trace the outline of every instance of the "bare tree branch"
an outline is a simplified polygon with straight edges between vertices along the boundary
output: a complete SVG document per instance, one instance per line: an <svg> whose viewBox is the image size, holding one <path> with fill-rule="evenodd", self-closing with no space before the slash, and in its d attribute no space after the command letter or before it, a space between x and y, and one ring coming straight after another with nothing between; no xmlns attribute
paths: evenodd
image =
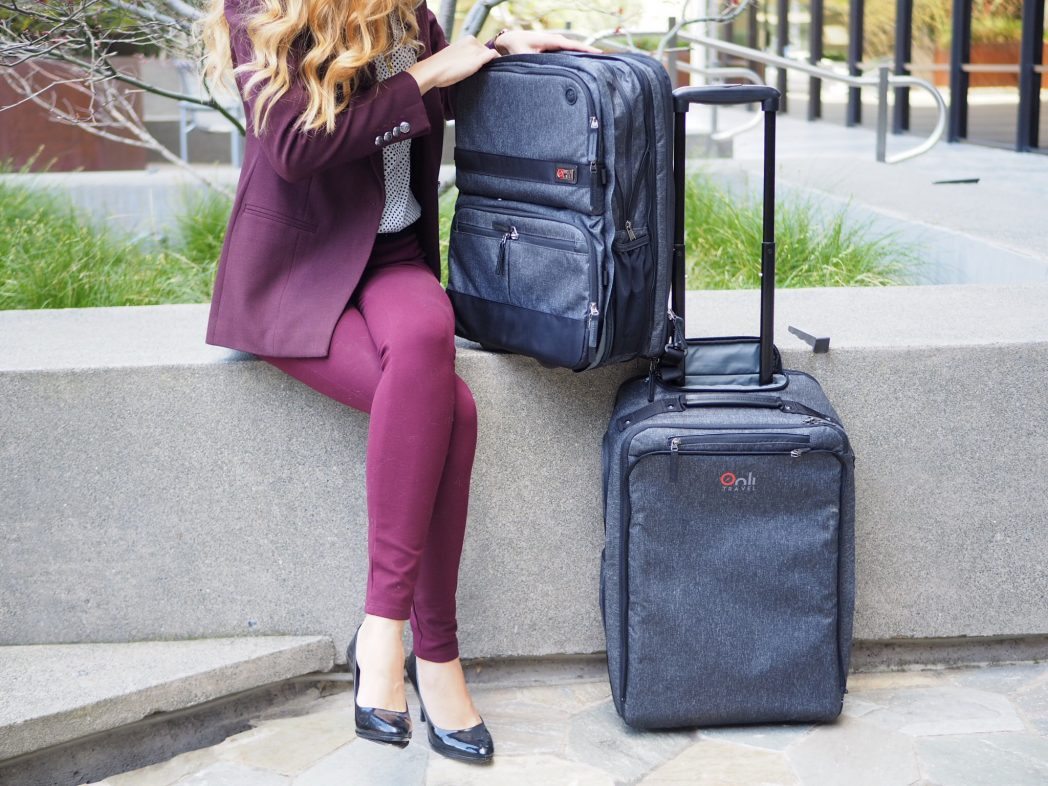
<svg viewBox="0 0 1048 786"><path fill-rule="evenodd" d="M30 103L47 110L54 122L73 124L103 139L153 150L172 163L185 167L214 188L226 190L190 168L152 136L134 103L143 92L214 111L244 134L244 124L231 107L217 101L206 83L199 94L154 83L114 61L116 55L138 51L158 54L176 61L199 63L203 55L201 43L194 36L193 25L204 13L190 0L0 0L0 74L19 98L1 111ZM58 88L67 92L61 99Z"/></svg>

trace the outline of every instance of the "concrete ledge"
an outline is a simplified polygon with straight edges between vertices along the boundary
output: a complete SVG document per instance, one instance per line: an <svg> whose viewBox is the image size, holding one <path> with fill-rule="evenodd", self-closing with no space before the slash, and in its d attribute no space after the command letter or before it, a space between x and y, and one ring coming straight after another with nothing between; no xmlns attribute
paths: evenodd
<svg viewBox="0 0 1048 786"><path fill-rule="evenodd" d="M0 647L0 683L5 687L0 695L0 761L88 735L117 728L155 713L180 709L310 672L332 668L334 652L330 638L318 636L261 636L189 641L12 646Z"/></svg>
<svg viewBox="0 0 1048 786"><path fill-rule="evenodd" d="M203 344L207 306L0 313L0 454L8 471L0 475L0 638L10 644L301 633L332 635L340 660L361 610L367 552L363 465L368 416L339 405L257 359ZM866 640L1041 636L1048 632L1048 569L1042 555L1048 550L1048 421L1046 285L783 290L777 304L777 336L788 366L811 371L822 381L849 428L858 456L858 590L855 637ZM479 401L480 433L459 594L463 657L535 656L600 652L604 645L597 602L597 568L602 539L599 447L616 388L638 363L581 374L546 369L528 358L486 353L461 345L457 365ZM688 331L697 334L752 333L756 326L756 292L690 293ZM786 331L787 323L833 338L833 350L817 357Z"/></svg>

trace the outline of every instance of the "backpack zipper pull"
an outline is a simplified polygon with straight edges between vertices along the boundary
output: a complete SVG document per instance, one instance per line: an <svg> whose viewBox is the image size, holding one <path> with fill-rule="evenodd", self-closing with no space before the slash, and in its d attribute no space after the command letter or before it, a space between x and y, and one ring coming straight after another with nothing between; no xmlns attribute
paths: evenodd
<svg viewBox="0 0 1048 786"><path fill-rule="evenodd" d="M625 222L625 227L630 241L635 240L637 236L632 226L631 222L628 218Z"/></svg>
<svg viewBox="0 0 1048 786"><path fill-rule="evenodd" d="M672 458L671 482L675 483L678 481L679 473L679 462L681 438L675 437L670 440L670 450Z"/></svg>
<svg viewBox="0 0 1048 786"><path fill-rule="evenodd" d="M590 129L596 129L599 127L598 118L595 116L590 116Z"/></svg>
<svg viewBox="0 0 1048 786"><path fill-rule="evenodd" d="M495 272L500 276L505 274L505 268L508 252L507 241L517 239L519 234L514 226L508 226L500 223L496 228L505 231L500 241Z"/></svg>
<svg viewBox="0 0 1048 786"><path fill-rule="evenodd" d="M591 160L589 164L589 171L595 176L599 174L601 185L607 185L607 170L598 160Z"/></svg>
<svg viewBox="0 0 1048 786"><path fill-rule="evenodd" d="M790 456L795 459L800 457L805 453L810 452L811 448L798 448L790 451Z"/></svg>
<svg viewBox="0 0 1048 786"><path fill-rule="evenodd" d="M591 350L597 346L597 319L599 316L599 310L595 302L589 302L589 312L587 316L588 345Z"/></svg>

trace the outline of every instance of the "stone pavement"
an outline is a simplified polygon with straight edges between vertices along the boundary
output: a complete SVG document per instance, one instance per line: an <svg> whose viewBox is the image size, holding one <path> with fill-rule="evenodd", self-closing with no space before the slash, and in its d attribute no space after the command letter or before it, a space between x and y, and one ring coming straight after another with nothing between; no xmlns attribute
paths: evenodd
<svg viewBox="0 0 1048 786"><path fill-rule="evenodd" d="M1048 663L852 674L842 718L830 725L740 727L685 731L637 732L625 727L614 713L606 682L594 668L580 678L510 679L474 683L474 698L496 741L496 760L489 766L460 764L430 752L411 687L408 698L416 724L416 738L403 750L354 739L351 690L321 691L270 711L253 721L253 728L215 745L99 782L111 786L364 786L374 784L464 786L472 784L531 785L693 784L700 786L1037 786L1048 784Z"/></svg>

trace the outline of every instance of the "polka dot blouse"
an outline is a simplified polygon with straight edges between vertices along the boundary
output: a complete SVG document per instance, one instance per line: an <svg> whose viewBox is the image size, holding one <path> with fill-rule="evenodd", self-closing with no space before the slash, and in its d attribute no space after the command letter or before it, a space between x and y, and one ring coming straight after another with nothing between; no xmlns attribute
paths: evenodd
<svg viewBox="0 0 1048 786"><path fill-rule="evenodd" d="M393 232L406 227L420 216L421 208L410 188L410 152L411 138L387 145L383 150L383 160L386 190L386 200L379 224L378 232ZM386 57L380 57L375 61L377 78L383 80L410 67L417 61L415 49L402 43L391 52L392 65L388 62ZM396 13L391 13L390 19L394 41L401 41L405 32L403 24Z"/></svg>

